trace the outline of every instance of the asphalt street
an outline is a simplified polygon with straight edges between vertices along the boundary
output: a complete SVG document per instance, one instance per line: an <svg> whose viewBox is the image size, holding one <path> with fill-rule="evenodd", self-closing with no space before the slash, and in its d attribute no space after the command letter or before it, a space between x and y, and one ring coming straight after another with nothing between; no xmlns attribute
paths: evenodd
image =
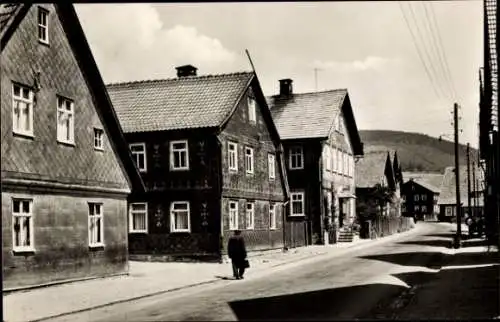
<svg viewBox="0 0 500 322"><path fill-rule="evenodd" d="M322 257L315 261L311 261L270 272L262 276L252 276L243 280L222 280L218 283L179 291L56 318L50 321L160 321L173 320L177 321L212 320L251 320L350 319L390 318L398 315L410 301L422 281L417 277L425 274L427 280L442 267L450 256L449 246L452 229L450 225L435 223L418 223L425 226L418 235L404 236L396 240L340 255Z"/></svg>

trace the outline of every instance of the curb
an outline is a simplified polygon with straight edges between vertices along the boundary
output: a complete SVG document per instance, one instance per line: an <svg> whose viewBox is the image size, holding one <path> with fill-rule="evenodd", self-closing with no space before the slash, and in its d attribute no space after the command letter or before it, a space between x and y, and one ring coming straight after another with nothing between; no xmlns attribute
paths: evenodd
<svg viewBox="0 0 500 322"><path fill-rule="evenodd" d="M362 242L351 245L344 248L340 248L332 252L326 250L322 252L314 254L306 254L299 258L268 266L267 268L271 268L280 267L300 262L305 262L303 263L312 262L326 258L339 256L355 249L360 249L369 245L380 244L391 240L400 237L413 233L417 230L414 228L405 232L392 235L373 240L366 240L366 242ZM201 282L186 285L137 296L113 301L94 306L48 316L31 320L32 322L41 321L93 310L102 308L118 304L142 299L172 292L200 286L214 284L223 280L218 278L214 278ZM270 273L263 268L256 270L256 273L264 272L263 276ZM336 246L332 246L333 249Z"/></svg>

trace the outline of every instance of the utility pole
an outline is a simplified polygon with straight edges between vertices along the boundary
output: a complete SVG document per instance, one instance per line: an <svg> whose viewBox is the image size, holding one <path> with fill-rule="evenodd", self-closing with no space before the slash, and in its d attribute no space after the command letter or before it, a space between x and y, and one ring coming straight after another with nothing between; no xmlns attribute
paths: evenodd
<svg viewBox="0 0 500 322"><path fill-rule="evenodd" d="M454 102L454 144L455 150L454 148L455 158L455 172L456 194L456 213L457 229L455 238L454 243L454 248L460 248L461 244L461 205L460 196L459 163L458 149L459 147L459 137L458 128L459 130L458 121L458 104Z"/></svg>
<svg viewBox="0 0 500 322"><path fill-rule="evenodd" d="M476 168L475 161L473 161L472 164L472 175L473 187L472 191L473 197L473 212L474 216L476 215L477 203L476 204L477 197L477 193L478 187L477 189L476 174Z"/></svg>
<svg viewBox="0 0 500 322"><path fill-rule="evenodd" d="M470 143L467 143L467 184L468 194L467 193L468 200L468 214L470 218L472 215L472 213L471 208L472 210L471 203L471 187L470 168Z"/></svg>

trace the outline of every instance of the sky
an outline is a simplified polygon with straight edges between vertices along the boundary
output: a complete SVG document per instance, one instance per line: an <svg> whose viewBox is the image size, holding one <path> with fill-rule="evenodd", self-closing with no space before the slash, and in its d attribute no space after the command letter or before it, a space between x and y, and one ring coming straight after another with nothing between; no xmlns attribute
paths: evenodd
<svg viewBox="0 0 500 322"><path fill-rule="evenodd" d="M327 2L175 3L79 4L75 5L80 20L101 73L106 83L177 77L175 67L191 63L198 68L198 75L229 73L253 70L244 49L249 51L265 95L276 95L279 90L279 79L289 78L293 79L293 92L298 93L347 88L353 108L358 129L381 129L423 133L436 137L444 134L445 139L453 140L453 103L459 103L460 143L470 142L471 146L477 147L478 137L479 69L483 63L482 1L456 1L412 2Z"/></svg>

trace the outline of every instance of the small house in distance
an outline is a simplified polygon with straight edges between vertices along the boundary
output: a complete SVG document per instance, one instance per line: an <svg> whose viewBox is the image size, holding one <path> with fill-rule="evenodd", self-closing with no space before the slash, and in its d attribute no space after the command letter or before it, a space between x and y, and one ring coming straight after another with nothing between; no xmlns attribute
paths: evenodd
<svg viewBox="0 0 500 322"><path fill-rule="evenodd" d="M403 215L406 216L412 217L416 220L436 221L439 213L438 199L440 194L440 188L443 178L443 174L425 173L420 174L408 174L409 179L403 185L402 193L404 201L402 208Z"/></svg>
<svg viewBox="0 0 500 322"><path fill-rule="evenodd" d="M327 244L336 242L340 230L351 224L355 217L355 160L363 155L363 146L359 135L347 89L340 89L306 93L293 93L292 79L281 79L279 94L268 98L270 108L285 150L285 162L290 190L290 205L288 209L288 219L290 223L290 242L292 246L299 246L315 244Z"/></svg>
<svg viewBox="0 0 500 322"><path fill-rule="evenodd" d="M282 248L284 244L284 226L283 207L289 198L280 139L264 97L256 74L252 72L199 76L193 65L177 66L177 78L109 84L108 90L132 153L146 186L146 193L133 192L129 200L129 249L131 258L141 260L220 260L225 251L227 238L235 230L241 230L249 251Z"/></svg>

